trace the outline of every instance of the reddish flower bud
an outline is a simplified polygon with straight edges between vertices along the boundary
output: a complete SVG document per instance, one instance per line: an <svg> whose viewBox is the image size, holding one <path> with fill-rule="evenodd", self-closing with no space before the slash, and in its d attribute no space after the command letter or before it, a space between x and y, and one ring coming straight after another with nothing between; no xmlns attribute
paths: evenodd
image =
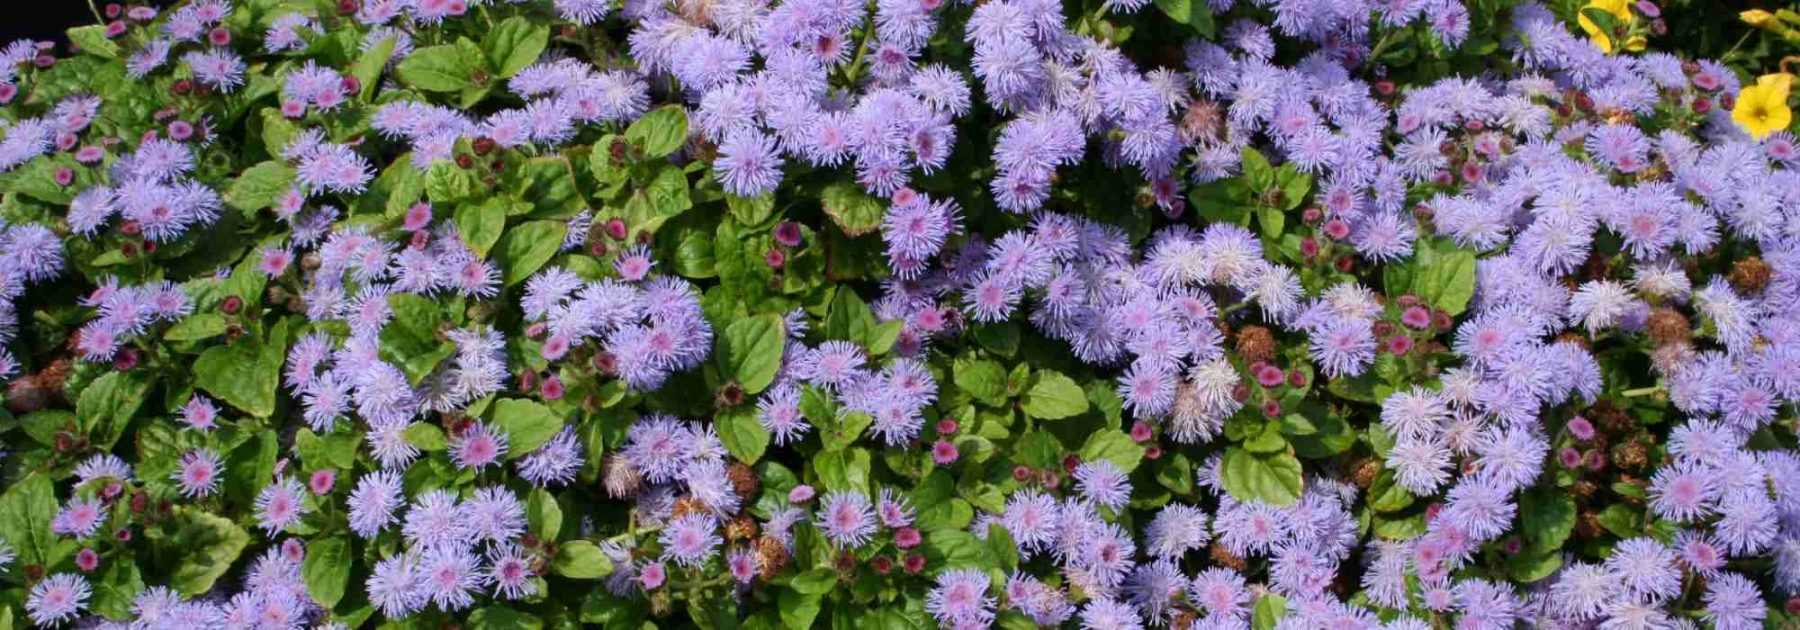
<svg viewBox="0 0 1800 630"><path fill-rule="evenodd" d="M1154 436L1154 431L1149 423L1139 420L1132 425L1130 432L1131 439L1135 442L1141 443L1149 440Z"/></svg>
<svg viewBox="0 0 1800 630"><path fill-rule="evenodd" d="M897 529L895 533L895 542L896 546L902 549L909 549L915 547L922 542L922 537L920 532L915 528L908 526Z"/></svg>
<svg viewBox="0 0 1800 630"><path fill-rule="evenodd" d="M939 465L947 465L955 462L959 457L959 452L954 444L946 440L940 440L935 442L932 448L932 457L934 462Z"/></svg>
<svg viewBox="0 0 1800 630"><path fill-rule="evenodd" d="M99 565L99 555L91 548L83 548L76 556L75 561L77 568L84 573L90 573L97 569Z"/></svg>
<svg viewBox="0 0 1800 630"><path fill-rule="evenodd" d="M799 224L791 221L785 221L776 225L773 234L776 241L785 247L799 247L803 242L803 235Z"/></svg>
<svg viewBox="0 0 1800 630"><path fill-rule="evenodd" d="M119 371L128 371L136 367L139 362L139 355L135 348L122 348L115 356L113 360L114 368Z"/></svg>

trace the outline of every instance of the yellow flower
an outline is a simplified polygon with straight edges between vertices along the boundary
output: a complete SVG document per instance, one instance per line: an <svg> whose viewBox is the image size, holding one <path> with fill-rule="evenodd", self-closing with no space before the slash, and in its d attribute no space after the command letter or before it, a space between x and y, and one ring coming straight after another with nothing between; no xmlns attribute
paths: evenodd
<svg viewBox="0 0 1800 630"><path fill-rule="evenodd" d="M1585 14L1585 9L1597 9L1613 15L1620 24L1629 24L1635 19L1629 6L1630 0L1590 0L1578 15L1578 25L1590 36L1590 42L1604 53L1611 54L1615 51L1610 34L1605 32ZM1646 43L1642 36L1634 36L1626 41L1626 49L1636 51L1644 49Z"/></svg>
<svg viewBox="0 0 1800 630"><path fill-rule="evenodd" d="M1732 114L1733 120L1755 139L1760 139L1775 131L1786 129L1792 123L1792 112L1787 103L1794 76L1785 72L1760 76L1755 85L1742 88L1739 93Z"/></svg>
<svg viewBox="0 0 1800 630"><path fill-rule="evenodd" d="M1741 11L1740 15L1740 19L1751 26L1759 28L1767 24L1776 19L1776 15L1767 11L1758 9Z"/></svg>

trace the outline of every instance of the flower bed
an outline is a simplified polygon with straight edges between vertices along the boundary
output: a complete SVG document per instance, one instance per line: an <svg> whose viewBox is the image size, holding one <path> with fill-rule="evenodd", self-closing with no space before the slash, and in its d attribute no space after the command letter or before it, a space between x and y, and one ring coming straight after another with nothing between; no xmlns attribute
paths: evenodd
<svg viewBox="0 0 1800 630"><path fill-rule="evenodd" d="M0 520L0 627L701 627L1466 628L1756 628L1799 620L1800 474L1794 403L1800 397L1800 146L1789 132L1791 74L1756 65L1800 17L1751 11L1743 20L1770 33L1734 66L1704 58L1723 19L1696 6L1684 17L1648 1L1362 0L877 0L189 0L168 8L104 5L61 46L21 40L0 49L0 370L5 378Z"/></svg>

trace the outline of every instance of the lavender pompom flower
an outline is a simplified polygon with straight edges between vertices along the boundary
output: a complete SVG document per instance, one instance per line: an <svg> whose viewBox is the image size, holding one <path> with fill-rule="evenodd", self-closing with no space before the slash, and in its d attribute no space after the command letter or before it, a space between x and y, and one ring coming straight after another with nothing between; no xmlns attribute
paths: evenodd
<svg viewBox="0 0 1800 630"><path fill-rule="evenodd" d="M984 572L968 569L948 570L938 575L935 587L927 592L925 608L942 625L948 627L984 627L991 623L994 617L994 598L988 596L989 578Z"/></svg>
<svg viewBox="0 0 1800 630"><path fill-rule="evenodd" d="M35 625L42 626L54 626L79 615L87 606L92 590L86 578L72 573L58 573L42 580L32 587L25 603L25 611Z"/></svg>
<svg viewBox="0 0 1800 630"><path fill-rule="evenodd" d="M1115 511L1123 508L1130 498L1131 486L1127 477L1118 467L1108 460L1101 459L1080 464L1073 473L1077 488L1082 497Z"/></svg>
<svg viewBox="0 0 1800 630"><path fill-rule="evenodd" d="M664 549L663 559L684 567L700 567L714 556L721 541L717 531L718 524L715 518L706 514L690 514L671 521L661 533L660 539Z"/></svg>
<svg viewBox="0 0 1800 630"><path fill-rule="evenodd" d="M171 479L176 481L183 496L192 498L209 496L217 491L220 477L223 472L223 463L216 453L208 449L196 449L184 455Z"/></svg>
<svg viewBox="0 0 1800 630"><path fill-rule="evenodd" d="M308 510L305 503L305 492L299 482L291 478L283 478L264 487L256 498L255 503L258 526L271 536L298 523Z"/></svg>
<svg viewBox="0 0 1800 630"><path fill-rule="evenodd" d="M821 501L817 517L817 526L834 545L847 548L859 547L869 542L876 531L876 519L867 496L856 492L835 492L826 495Z"/></svg>
<svg viewBox="0 0 1800 630"><path fill-rule="evenodd" d="M561 486L572 482L583 464L582 451L572 428L567 427L538 448L517 461L515 467L522 478L536 486Z"/></svg>
<svg viewBox="0 0 1800 630"><path fill-rule="evenodd" d="M352 531L362 538L372 538L395 521L395 512L404 502L404 495L400 476L396 472L382 470L369 473L360 478L348 498L349 514L348 520Z"/></svg>
<svg viewBox="0 0 1800 630"><path fill-rule="evenodd" d="M1678 594L1681 588L1680 581L1681 575L1674 552L1655 540L1647 538L1634 538L1620 542L1615 548L1613 554L1606 559L1604 566L1622 585L1625 593L1637 601L1651 603L1664 601Z"/></svg>

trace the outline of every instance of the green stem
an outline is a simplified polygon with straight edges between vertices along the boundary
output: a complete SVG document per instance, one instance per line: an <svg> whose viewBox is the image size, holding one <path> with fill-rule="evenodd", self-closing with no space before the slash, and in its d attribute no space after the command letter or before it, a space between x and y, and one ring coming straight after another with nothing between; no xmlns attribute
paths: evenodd
<svg viewBox="0 0 1800 630"><path fill-rule="evenodd" d="M1394 42L1399 31L1390 31L1382 36L1382 37L1372 49L1367 59L1370 62L1378 62L1380 55L1386 51L1384 50Z"/></svg>
<svg viewBox="0 0 1800 630"><path fill-rule="evenodd" d="M869 41L875 29L871 26L866 26L859 39L858 46L851 64L846 70L845 77L849 87L854 88L861 71L868 48Z"/></svg>
<svg viewBox="0 0 1800 630"><path fill-rule="evenodd" d="M1746 31L1734 45L1725 53L1719 57L1720 64L1728 63L1732 57L1738 50L1748 39L1755 30L1751 29Z"/></svg>
<svg viewBox="0 0 1800 630"><path fill-rule="evenodd" d="M1654 386L1627 390L1621 393L1622 396L1628 398L1640 397L1658 394L1664 391L1664 387L1660 385Z"/></svg>

